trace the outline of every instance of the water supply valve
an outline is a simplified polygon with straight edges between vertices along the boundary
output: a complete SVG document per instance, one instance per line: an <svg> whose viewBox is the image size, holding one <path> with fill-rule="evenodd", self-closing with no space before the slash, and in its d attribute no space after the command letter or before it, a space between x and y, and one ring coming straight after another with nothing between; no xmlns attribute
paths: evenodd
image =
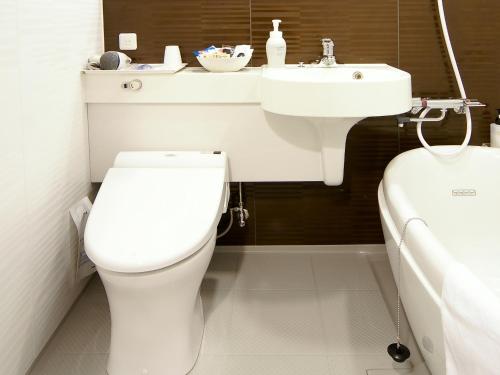
<svg viewBox="0 0 500 375"><path fill-rule="evenodd" d="M245 227L246 223L246 221L249 217L249 213L247 209L245 209L241 206L239 207L237 207L233 208L234 212L237 212L239 215L239 225L241 228Z"/></svg>

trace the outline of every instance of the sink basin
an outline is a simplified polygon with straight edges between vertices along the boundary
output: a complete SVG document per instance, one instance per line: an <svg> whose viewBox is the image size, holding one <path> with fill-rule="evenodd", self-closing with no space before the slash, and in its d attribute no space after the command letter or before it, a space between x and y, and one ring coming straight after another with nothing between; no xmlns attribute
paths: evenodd
<svg viewBox="0 0 500 375"><path fill-rule="evenodd" d="M319 67L308 65L302 68L295 65L286 66L282 68L263 68L261 102L262 109L278 114L296 116L319 117L349 117L362 118L366 117L392 115L407 112L411 107L412 94L411 89L411 76L405 72L385 64L366 64L360 65L341 64L331 67Z"/></svg>
<svg viewBox="0 0 500 375"><path fill-rule="evenodd" d="M317 129L320 139L324 182L328 185L340 185L343 181L345 143L349 130L358 122L366 117L395 115L410 111L412 104L411 77L408 73L385 64L341 64L330 67L288 65L280 68L264 68L262 73L261 92L261 105L264 110L281 115L303 117Z"/></svg>

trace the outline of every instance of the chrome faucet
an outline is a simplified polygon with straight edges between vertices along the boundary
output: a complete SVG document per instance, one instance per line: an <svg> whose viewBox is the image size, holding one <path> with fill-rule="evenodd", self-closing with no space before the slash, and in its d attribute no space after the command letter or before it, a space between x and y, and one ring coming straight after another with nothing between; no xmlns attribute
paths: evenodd
<svg viewBox="0 0 500 375"><path fill-rule="evenodd" d="M323 51L323 56L320 62L321 65L326 66L330 66L337 65L335 54L335 50L334 49L335 45L332 39L328 38L324 38L320 41L322 41Z"/></svg>

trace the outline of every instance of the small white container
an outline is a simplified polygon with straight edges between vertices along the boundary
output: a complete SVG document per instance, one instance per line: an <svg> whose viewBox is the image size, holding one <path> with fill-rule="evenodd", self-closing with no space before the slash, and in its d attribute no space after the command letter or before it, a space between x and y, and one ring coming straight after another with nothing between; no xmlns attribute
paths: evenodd
<svg viewBox="0 0 500 375"><path fill-rule="evenodd" d="M244 68L249 62L252 56L252 53L248 53L247 55L239 57L228 57L226 58L222 57L202 56L198 56L197 58L200 64L207 70L211 72L235 72L240 70Z"/></svg>
<svg viewBox="0 0 500 375"><path fill-rule="evenodd" d="M281 22L281 20L276 19L272 21L274 30L270 32L270 36L266 43L266 50L268 66L271 67L279 67L285 65L286 51L286 43L283 37L282 31L279 31L279 25Z"/></svg>
<svg viewBox="0 0 500 375"><path fill-rule="evenodd" d="M170 45L165 47L164 60L164 66L170 69L173 69L178 67L182 65L183 64L182 60L179 46L174 45Z"/></svg>
<svg viewBox="0 0 500 375"><path fill-rule="evenodd" d="M496 148L500 147L500 110L498 110L498 114L495 122L490 124L490 146L492 147L496 147Z"/></svg>

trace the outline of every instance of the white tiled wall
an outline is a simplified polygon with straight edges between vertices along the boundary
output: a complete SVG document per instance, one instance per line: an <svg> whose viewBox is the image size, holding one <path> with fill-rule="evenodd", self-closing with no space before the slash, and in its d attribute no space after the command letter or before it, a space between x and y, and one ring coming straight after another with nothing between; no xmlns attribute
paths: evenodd
<svg viewBox="0 0 500 375"><path fill-rule="evenodd" d="M82 88L80 71L89 55L102 52L101 0L2 0L0 14L0 373L7 375L24 374L71 305L83 285L74 282L75 236L68 213L68 206L90 192L86 111L82 101Z"/></svg>

